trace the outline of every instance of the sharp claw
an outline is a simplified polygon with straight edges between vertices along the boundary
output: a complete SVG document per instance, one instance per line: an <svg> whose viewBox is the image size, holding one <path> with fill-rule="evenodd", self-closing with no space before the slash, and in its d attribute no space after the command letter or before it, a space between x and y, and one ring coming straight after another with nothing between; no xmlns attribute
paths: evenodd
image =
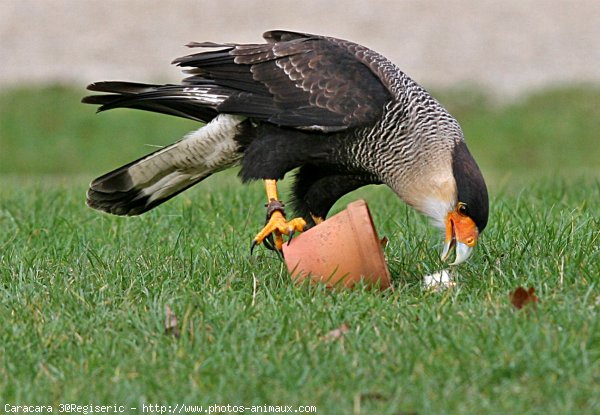
<svg viewBox="0 0 600 415"><path fill-rule="evenodd" d="M272 250L276 250L273 243L272 236L273 235L269 235L268 237L263 240L264 245L267 249Z"/></svg>
<svg viewBox="0 0 600 415"><path fill-rule="evenodd" d="M250 255L252 256L254 249L258 244L257 240L253 240L250 248Z"/></svg>
<svg viewBox="0 0 600 415"><path fill-rule="evenodd" d="M294 237L295 233L296 233L294 229L291 229L289 233L289 238L287 242L288 247L289 246L293 237Z"/></svg>

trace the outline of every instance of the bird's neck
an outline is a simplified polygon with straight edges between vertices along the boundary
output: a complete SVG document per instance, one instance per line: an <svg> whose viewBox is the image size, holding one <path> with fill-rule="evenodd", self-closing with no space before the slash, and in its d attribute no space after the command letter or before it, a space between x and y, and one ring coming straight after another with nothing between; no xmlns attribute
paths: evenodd
<svg viewBox="0 0 600 415"><path fill-rule="evenodd" d="M452 209L456 202L456 185L452 168L452 154L457 142L463 142L462 131L457 121L432 97L418 85L407 77L404 93L399 99L388 104L384 112L381 122L372 127L356 131L360 137L352 145L353 159L363 170L377 175L378 180L392 188L406 203L432 219L435 224L441 226L448 211Z"/></svg>

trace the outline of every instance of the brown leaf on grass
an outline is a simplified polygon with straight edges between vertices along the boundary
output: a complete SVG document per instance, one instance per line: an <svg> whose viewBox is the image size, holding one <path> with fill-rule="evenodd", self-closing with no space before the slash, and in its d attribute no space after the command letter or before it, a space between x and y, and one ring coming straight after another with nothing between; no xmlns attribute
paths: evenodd
<svg viewBox="0 0 600 415"><path fill-rule="evenodd" d="M539 300L535 293L535 289L532 287L526 289L521 286L519 286L516 290L511 293L510 298L511 302L517 309L521 309L525 306L530 303L536 304Z"/></svg>
<svg viewBox="0 0 600 415"><path fill-rule="evenodd" d="M342 323L339 327L331 331L325 335L321 337L321 340L328 341L334 341L340 339L345 333L349 331L349 328L346 323Z"/></svg>
<svg viewBox="0 0 600 415"><path fill-rule="evenodd" d="M169 305L165 305L165 334L174 336L176 338L180 338L180 331L178 325L178 320L176 315L171 309Z"/></svg>

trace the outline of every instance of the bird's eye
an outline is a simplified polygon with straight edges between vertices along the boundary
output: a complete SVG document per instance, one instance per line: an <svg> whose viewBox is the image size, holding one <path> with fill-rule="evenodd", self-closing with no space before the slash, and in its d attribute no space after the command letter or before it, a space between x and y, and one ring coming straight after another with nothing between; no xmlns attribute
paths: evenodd
<svg viewBox="0 0 600 415"><path fill-rule="evenodd" d="M457 208L459 213L463 215L466 215L467 213L467 206L466 204L461 202L462 203L459 203Z"/></svg>

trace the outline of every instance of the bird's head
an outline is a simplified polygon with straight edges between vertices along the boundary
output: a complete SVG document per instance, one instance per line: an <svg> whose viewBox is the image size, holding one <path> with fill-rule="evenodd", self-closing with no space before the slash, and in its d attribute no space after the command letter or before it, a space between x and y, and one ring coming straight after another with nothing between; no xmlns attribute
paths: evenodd
<svg viewBox="0 0 600 415"><path fill-rule="evenodd" d="M458 141L453 149L452 154L452 174L455 184L454 198L446 206L450 207L445 214L443 222L445 230L445 239L441 259L446 260L450 257L451 251L455 248L456 256L451 265L457 265L467 260L471 255L481 233L487 225L489 209L487 188L481 172L478 166L463 141Z"/></svg>
<svg viewBox="0 0 600 415"><path fill-rule="evenodd" d="M487 225L489 208L487 188L481 172L463 140L459 140L449 149L445 156L438 153L439 158L432 159L422 165L419 172L413 176L411 183L398 192L407 203L431 218L435 225L445 230L445 239L442 254L442 260L448 260L455 249L456 256L451 265L457 265L467 260L471 255L481 233Z"/></svg>

